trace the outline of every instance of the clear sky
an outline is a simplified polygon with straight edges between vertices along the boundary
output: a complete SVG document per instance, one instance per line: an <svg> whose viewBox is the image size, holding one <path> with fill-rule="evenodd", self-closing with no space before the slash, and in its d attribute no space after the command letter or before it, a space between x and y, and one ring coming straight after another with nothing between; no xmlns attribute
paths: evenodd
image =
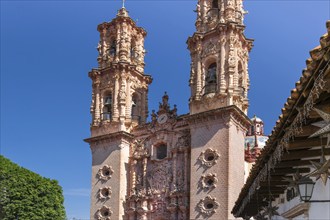
<svg viewBox="0 0 330 220"><path fill-rule="evenodd" d="M91 154L88 144L81 141L89 136L91 89L91 82L88 76L88 71L97 66L97 52L96 47L100 37L96 29L98 24L113 19L121 5L121 1L7 1L1 0L1 154L22 166L49 178L57 179L64 190L66 212L69 218L89 219L89 197L91 170ZM267 135L271 131L290 92L301 74L310 50L319 44L319 38L326 32L325 23L329 17L330 5L328 0L288 1L245 0L245 9L250 11L245 20L247 37L255 39L255 45L250 55L249 69L251 84L249 95L250 103L249 116L257 115L265 121ZM148 31L148 35L145 44L147 52L146 59L146 73L152 75L154 80L149 90L149 109L156 109L165 90L169 93L171 105L177 104L179 113L183 114L188 112L190 58L186 44L187 37L193 35L196 15L193 11L198 0L174 1L140 1L130 0L125 4L132 18Z"/></svg>

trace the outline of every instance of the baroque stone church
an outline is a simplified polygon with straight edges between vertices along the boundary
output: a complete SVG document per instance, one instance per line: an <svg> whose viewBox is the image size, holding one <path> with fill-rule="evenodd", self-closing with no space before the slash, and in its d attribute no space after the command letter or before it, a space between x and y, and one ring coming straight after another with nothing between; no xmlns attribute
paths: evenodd
<svg viewBox="0 0 330 220"><path fill-rule="evenodd" d="M144 58L145 54L144 39L147 33L131 19L125 7L121 8L113 20L98 25L97 29L100 33L100 40L98 44L98 67L89 71L89 76L92 80L91 129L91 137L85 140L90 144L92 154L91 207L90 218L99 220L118 219L150 219L157 220L213 219L218 220L233 219L231 210L244 183L244 146L246 134L251 124L247 114L249 104L247 94L249 87L248 60L253 41L245 37L243 20L245 12L242 5L242 0L198 0L196 11L196 32L186 40L191 57L189 113L182 115L177 115L177 106L169 106L169 96L165 93L157 111L151 111L151 121L147 122L148 114L148 87L152 82L152 77L144 73Z"/></svg>

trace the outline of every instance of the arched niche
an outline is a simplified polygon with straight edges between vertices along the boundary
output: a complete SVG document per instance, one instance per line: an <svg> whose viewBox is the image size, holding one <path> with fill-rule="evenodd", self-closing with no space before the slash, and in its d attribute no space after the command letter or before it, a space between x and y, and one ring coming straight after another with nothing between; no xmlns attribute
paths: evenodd
<svg viewBox="0 0 330 220"><path fill-rule="evenodd" d="M105 120L112 120L113 104L113 96L112 91L108 90L104 92L102 98L103 96L103 100L102 105L103 103L102 110L102 119Z"/></svg>
<svg viewBox="0 0 330 220"><path fill-rule="evenodd" d="M217 65L216 60L214 57L210 57L212 58L207 59L204 64L204 94L215 93L217 89L217 77L218 79L217 70Z"/></svg>
<svg viewBox="0 0 330 220"><path fill-rule="evenodd" d="M111 57L115 57L117 52L117 43L115 39L113 38L111 38L110 41L109 53Z"/></svg>
<svg viewBox="0 0 330 220"><path fill-rule="evenodd" d="M132 95L131 112L131 116L132 120L137 122L139 125L141 121L141 110L142 112L141 105L141 96L138 92L134 92Z"/></svg>

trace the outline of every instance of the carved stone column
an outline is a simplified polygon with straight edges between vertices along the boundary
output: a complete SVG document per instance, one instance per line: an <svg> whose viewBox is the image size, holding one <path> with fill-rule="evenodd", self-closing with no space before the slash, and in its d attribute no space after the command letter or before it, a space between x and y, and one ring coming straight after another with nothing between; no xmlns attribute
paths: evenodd
<svg viewBox="0 0 330 220"><path fill-rule="evenodd" d="M141 107L140 114L141 118L141 122L143 125L146 121L146 119L145 115L147 114L146 105L146 91L144 90L142 91L141 100L141 105L140 109Z"/></svg>
<svg viewBox="0 0 330 220"><path fill-rule="evenodd" d="M172 191L177 190L177 182L176 178L177 174L176 176L177 168L177 151L178 150L174 149L173 154L173 170L172 168L173 182L172 189L171 189Z"/></svg>
<svg viewBox="0 0 330 220"><path fill-rule="evenodd" d="M116 48L117 54L115 56L115 62L118 62L119 60L119 56L118 54L120 49L119 45L120 37L120 31L117 31L116 40ZM118 23L116 26L116 30L120 30L120 27Z"/></svg>
<svg viewBox="0 0 330 220"><path fill-rule="evenodd" d="M95 82L95 94L96 92L95 97L95 119L94 124L98 124L100 121L100 88L99 90L100 83L98 75Z"/></svg>
<svg viewBox="0 0 330 220"><path fill-rule="evenodd" d="M125 124L125 120L126 98L127 94L126 93L126 79L123 75L122 77L121 81L121 85L119 93L119 97L120 121L120 130L125 131L126 129ZM122 75L124 74L123 72Z"/></svg>
<svg viewBox="0 0 330 220"><path fill-rule="evenodd" d="M147 175L146 177L147 169L147 162L148 158L146 157L144 157L143 160L143 187L146 188L147 184Z"/></svg>
<svg viewBox="0 0 330 220"><path fill-rule="evenodd" d="M225 64L226 48L225 50L226 39L224 35L221 39L220 44L220 78L220 93L224 93L226 89L225 72Z"/></svg>
<svg viewBox="0 0 330 220"><path fill-rule="evenodd" d="M188 161L188 150L186 147L184 150L184 178L183 180L185 184L184 185L184 191L187 192L188 188L189 181L188 174L188 168L189 170Z"/></svg>
<svg viewBox="0 0 330 220"><path fill-rule="evenodd" d="M115 85L113 97L114 101L113 102L113 120L116 121L118 120L119 114L118 104L119 88L119 77L117 74L115 77Z"/></svg>
<svg viewBox="0 0 330 220"><path fill-rule="evenodd" d="M126 80L126 121L127 119L131 119L132 101L131 103L132 99L131 91L130 89L131 79L128 77Z"/></svg>
<svg viewBox="0 0 330 220"><path fill-rule="evenodd" d="M134 159L131 165L132 174L131 179L132 177L131 188L132 189L134 189L135 191L136 183L136 170L137 160Z"/></svg>
<svg viewBox="0 0 330 220"><path fill-rule="evenodd" d="M197 78L196 87L196 99L199 100L200 98L202 87L202 71L201 58L199 54L200 52L200 50L198 50L196 55L197 57L196 61L197 63L196 80Z"/></svg>

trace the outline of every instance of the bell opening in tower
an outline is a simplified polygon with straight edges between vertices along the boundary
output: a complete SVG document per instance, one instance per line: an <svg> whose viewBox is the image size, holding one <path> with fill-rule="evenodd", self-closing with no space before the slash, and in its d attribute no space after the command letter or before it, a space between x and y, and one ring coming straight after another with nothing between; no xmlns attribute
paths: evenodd
<svg viewBox="0 0 330 220"><path fill-rule="evenodd" d="M216 71L217 67L216 63L212 63L208 66L205 79L205 94L214 93L216 92L217 84L217 80Z"/></svg>
<svg viewBox="0 0 330 220"><path fill-rule="evenodd" d="M104 102L103 111L102 116L103 114L103 120L111 120L112 118L112 95L111 93L107 93L104 98Z"/></svg>
<svg viewBox="0 0 330 220"><path fill-rule="evenodd" d="M141 117L139 113L139 107L140 109L139 101L139 97L137 93L134 93L132 97L131 115L132 120L134 121L138 124L142 123L141 122Z"/></svg>
<svg viewBox="0 0 330 220"><path fill-rule="evenodd" d="M116 42L114 39L111 43L110 51L110 55L113 56L117 55L116 54Z"/></svg>

